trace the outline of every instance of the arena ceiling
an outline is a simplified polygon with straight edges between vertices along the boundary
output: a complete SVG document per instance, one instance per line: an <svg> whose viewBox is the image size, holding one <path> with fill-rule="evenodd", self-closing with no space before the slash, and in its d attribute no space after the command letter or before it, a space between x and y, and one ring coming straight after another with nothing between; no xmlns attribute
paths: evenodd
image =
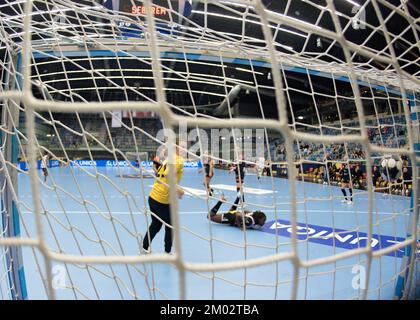
<svg viewBox="0 0 420 320"><path fill-rule="evenodd" d="M261 117L261 109L268 118L277 118L276 105L271 70L264 67L240 65L229 63L222 65L189 61L188 65L181 59L162 59L167 99L175 108L176 112L197 112L211 115L228 98L237 115ZM76 62L66 61L59 63L52 58L39 58L32 71L35 80L45 83L52 98L59 100L70 100L69 92L77 92L70 98L83 101L114 100L128 99L133 100L154 99L154 81L147 58L142 63L135 59L115 59L111 57ZM42 44L47 43L55 36L61 41L72 39L80 33L106 38L115 34L110 22L102 14L108 13L101 0L44 0L34 1L35 11L33 22L37 31L32 34L33 41ZM218 5L208 4L192 0L192 14L181 22L191 36L194 30L206 27L208 37L218 36L222 44L238 40L238 35L242 37L243 47L252 50L264 49L266 45L259 20L252 6L247 7L230 1L221 0ZM289 89L288 102L295 117L304 115L309 120L316 114L316 108L322 107L325 115L337 115L336 102L330 96L336 95L351 97L353 93L349 83L307 74L284 71L283 82ZM420 54L418 42L420 24L410 25L400 12L392 11L392 5L408 11L411 17L420 17L418 0L407 0L402 8L400 0L376 1L392 41L394 51L402 71L411 82L420 85ZM340 65L345 61L343 48L337 41L284 24L271 24L275 49L285 56L307 61L312 59L323 63ZM355 44L385 55L391 54L372 1L364 0L335 0L334 4L346 39ZM295 0L291 1L263 0L266 9L286 17L326 30L335 31L331 15L326 8L326 0ZM22 39L22 24L23 0L2 0L0 5L2 24L2 30L18 49ZM362 71L395 72L395 67L353 52L351 61ZM70 3L77 8L92 8L82 17L75 9L65 13L67 28L50 33L51 20L56 19L52 9L64 7ZM341 116L350 117L356 112L353 99L340 99ZM369 109L373 95L386 97L385 93L362 89L362 95L368 99L365 105ZM192 74L194 81L187 81L170 70ZM92 78L89 69L100 70L104 76ZM115 85L133 87L134 91L116 90ZM1 42L2 56L6 57L5 42ZM226 109L219 112L219 116L226 115ZM246 13L246 24L240 16ZM228 94L239 86L236 94ZM260 88L257 93L253 88L256 84ZM42 94L35 89L37 95L42 98ZM112 77L114 85L109 84Z"/></svg>

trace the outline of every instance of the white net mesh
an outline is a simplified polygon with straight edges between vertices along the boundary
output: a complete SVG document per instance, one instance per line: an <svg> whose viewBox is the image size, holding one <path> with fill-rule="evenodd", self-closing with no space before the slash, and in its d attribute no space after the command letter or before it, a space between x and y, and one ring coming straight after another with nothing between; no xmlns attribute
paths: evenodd
<svg viewBox="0 0 420 320"><path fill-rule="evenodd" d="M218 1L51 0L45 1L7 1L0 3L1 107L0 186L2 193L0 252L0 298L45 298L96 299L229 298L303 299L408 298L418 294L417 164L418 138L417 107L420 103L419 19L415 1L356 0ZM152 217L147 200L154 175L152 159L172 158L173 142L166 151L161 129L174 129L189 141L184 176L180 183L185 193L183 200L176 200L174 171L169 173L171 224L164 225L173 230L175 255L160 254L161 239L154 240L151 255L138 254ZM264 211L268 218L262 232L241 232L209 222L205 217L223 191L231 205L237 193L235 178L241 158L245 164L246 176L239 192L239 208ZM210 186L203 186L207 172L196 173L198 163L214 163L215 173ZM342 164L351 170L345 196L341 191L343 180ZM47 169L42 166L44 155L49 155ZM355 202L344 207L341 200Z"/></svg>

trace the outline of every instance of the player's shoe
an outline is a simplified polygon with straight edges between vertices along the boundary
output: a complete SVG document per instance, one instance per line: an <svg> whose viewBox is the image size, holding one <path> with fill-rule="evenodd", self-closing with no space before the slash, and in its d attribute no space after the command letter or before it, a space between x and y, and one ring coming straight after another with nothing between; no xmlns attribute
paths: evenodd
<svg viewBox="0 0 420 320"><path fill-rule="evenodd" d="M341 202L343 203L347 203L349 201L346 199L342 199Z"/></svg>
<svg viewBox="0 0 420 320"><path fill-rule="evenodd" d="M346 202L348 205L352 205L353 203L353 201L351 200L347 200L347 202Z"/></svg>
<svg viewBox="0 0 420 320"><path fill-rule="evenodd" d="M141 254L150 254L151 252L150 246L148 249L141 248L140 253Z"/></svg>

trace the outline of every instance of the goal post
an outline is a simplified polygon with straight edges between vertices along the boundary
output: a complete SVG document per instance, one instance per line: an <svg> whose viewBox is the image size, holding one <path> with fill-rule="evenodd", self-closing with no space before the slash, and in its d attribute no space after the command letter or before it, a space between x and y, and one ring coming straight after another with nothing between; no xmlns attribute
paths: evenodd
<svg viewBox="0 0 420 320"><path fill-rule="evenodd" d="M20 215L16 203L18 201L18 174L20 146L18 138L17 124L19 124L20 111L18 105L18 100L9 99L2 101L1 120L3 129L0 133L0 175L1 197L1 235L0 239L15 238L21 237L21 226ZM25 272L21 246L16 246L10 245L1 248L2 263L4 263L4 273L0 274L1 290L12 299L17 300L23 300L27 299ZM4 56L6 68L4 68L1 77L3 80L3 86L2 91L16 89L16 74L12 73L13 67L17 67L17 61L16 56L7 52Z"/></svg>
<svg viewBox="0 0 420 320"><path fill-rule="evenodd" d="M158 2L162 5L170 1L128 0L137 13L146 10L143 17L96 1L27 0L21 8L3 7L22 11L20 17L4 21L0 26L2 50L16 49L14 61L1 61L3 70L0 103L2 110L0 133L0 177L2 226L0 240L0 293L6 292L11 299L27 299L29 285L47 288L45 297L85 299L119 298L123 299L166 298L173 293L161 281L162 265L175 267L179 282L176 286L177 298L197 298L189 289L191 278L197 277L205 299L224 295L218 284L229 286L242 298L254 297L251 289L269 292L272 298L311 298L310 282L325 276L330 286L320 295L330 298L382 298L381 290L391 285L394 299L411 298L418 285L414 283L418 257L418 187L420 147L418 114L420 81L417 73L410 74L411 66L419 67L418 61L408 62L405 53L396 54L389 47L379 50L369 47L370 34L360 44L342 37L352 25L349 10L336 11L332 0L323 5L310 1L303 1L318 17L312 24L296 18L288 11L295 1L287 0L283 13L269 9L259 0L193 1L194 20L169 6L156 17L147 9ZM217 183L219 188L240 196L251 192L262 197L246 205L266 211L270 218L262 231L274 236L266 244L244 232L232 242L226 241L203 213L203 224L196 226L185 224L175 192L176 184L173 165L169 165L169 178L172 225L164 225L175 232L175 256L154 253L142 256L142 240L152 214L147 205L148 191L152 184L143 182L144 177L156 179L151 168L151 155L164 143L156 138L160 128L176 130L184 125L197 134L196 149L191 162L207 157L222 164L221 168L239 164L246 143L261 138L265 160L269 161L266 186L256 189L246 184L237 187L234 170L229 183ZM405 167L412 168L411 203L405 207L404 189L388 199L389 209L381 216L375 202L381 193L394 191L386 180L375 185L371 180L373 169L387 153L406 157ZM215 197L202 188L207 173L203 171L194 188L184 181L187 213L194 217L196 202L208 214ZM419 32L418 23L402 1L399 6L380 0L367 0L363 7L392 9L407 25L415 40L407 50L415 50ZM365 174L354 194L341 196L338 169L349 164L363 168ZM347 272L342 287L338 277L353 268L367 265L366 288L353 288ZM217 135L217 153L207 152L205 135L214 129L227 132L227 136ZM213 17L243 23L239 29L221 30L209 23ZM274 269L272 277L259 282L254 271L258 267ZM33 165L41 154L49 154L51 163L42 171ZM338 207L348 196L364 201L360 207ZM365 25L373 34L382 33L387 24L381 16L377 25ZM64 271L66 281L53 283L53 265ZM393 268L383 276L382 259L393 259ZM294 48L283 44L284 34L299 39ZM313 193L309 184L322 181L326 186L320 193ZM186 242L198 245L193 251L204 259L191 256L184 248ZM232 140L234 145L225 157L218 147ZM218 245L235 253L222 258L216 254ZM117 129L110 122L115 110L122 111ZM356 217L345 230L340 220L344 215ZM19 154L29 160L28 170L21 169L18 162ZM319 26L322 15L330 15L332 26ZM243 160L248 166L256 166L258 159L254 155ZM315 255L314 244L328 248L319 256ZM386 238L380 234L382 225L394 232ZM173 163L175 146L171 141L168 161ZM244 273L230 278L222 272L237 270ZM74 162L72 154L84 153L85 158ZM263 129L264 135L253 138L254 129ZM260 40L247 32L255 27ZM320 204L329 208L321 218ZM407 223L405 237L401 233L402 223ZM28 268L36 276L25 279ZM370 275L380 275L371 286ZM22 257L26 245L30 253ZM17 26L23 31L18 33L12 32ZM404 36L391 34L397 40Z"/></svg>
<svg viewBox="0 0 420 320"><path fill-rule="evenodd" d="M401 299L414 298L416 293L417 287L416 281L419 281L420 275L417 269L419 246L417 240L410 245L404 248L404 256L401 263L401 270L396 282L395 295L395 299ZM420 105L419 94L414 92L408 97L408 105L410 109L410 113L413 129L413 148L417 158L420 157L420 130L418 117L419 115L419 111L418 106ZM417 191L412 193L410 205L411 206L410 215L411 224L407 225L407 239L413 238L418 240L419 234L419 215L418 202L420 195L418 188L412 188ZM417 176L413 178L413 183L418 185L420 176L419 172L417 170ZM418 170L420 162L417 162L415 166Z"/></svg>
<svg viewBox="0 0 420 320"><path fill-rule="evenodd" d="M139 166L143 162L145 163L142 165L146 165L148 164L146 163L151 161L151 159L149 159L149 153L147 152L126 152L126 156L128 160L137 162Z"/></svg>

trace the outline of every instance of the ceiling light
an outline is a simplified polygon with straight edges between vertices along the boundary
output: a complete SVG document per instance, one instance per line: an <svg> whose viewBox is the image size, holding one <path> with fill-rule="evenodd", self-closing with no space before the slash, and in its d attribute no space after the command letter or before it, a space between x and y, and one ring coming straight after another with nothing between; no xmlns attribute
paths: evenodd
<svg viewBox="0 0 420 320"><path fill-rule="evenodd" d="M355 6L360 7L361 7L361 5L352 0L346 0L347 2Z"/></svg>
<svg viewBox="0 0 420 320"><path fill-rule="evenodd" d="M262 72L259 72L251 70L238 67L235 67L236 70L241 71L247 72L260 75L264 75L263 74Z"/></svg>
<svg viewBox="0 0 420 320"><path fill-rule="evenodd" d="M322 42L320 37L318 37L317 40L317 46L318 48L322 48Z"/></svg>

